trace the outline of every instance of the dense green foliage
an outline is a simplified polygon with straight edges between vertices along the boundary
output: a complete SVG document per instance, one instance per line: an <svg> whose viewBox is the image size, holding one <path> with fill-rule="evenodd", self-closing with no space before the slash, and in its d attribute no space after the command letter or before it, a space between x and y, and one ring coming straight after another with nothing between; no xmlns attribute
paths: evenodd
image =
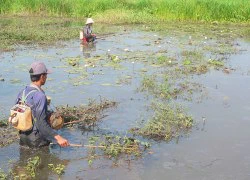
<svg viewBox="0 0 250 180"><path fill-rule="evenodd" d="M250 21L250 0L90 0L18 0L0 0L0 13L9 15L16 14L26 15L28 14L57 16L84 17L90 16L99 17L101 21L112 22L122 21L127 22L143 22L147 21L178 20L207 21L219 21L242 22Z"/></svg>

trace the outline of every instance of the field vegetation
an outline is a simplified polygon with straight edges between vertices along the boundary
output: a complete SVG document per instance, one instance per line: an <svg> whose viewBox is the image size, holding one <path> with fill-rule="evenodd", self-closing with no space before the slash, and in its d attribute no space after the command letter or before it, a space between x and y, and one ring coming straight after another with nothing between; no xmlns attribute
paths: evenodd
<svg viewBox="0 0 250 180"><path fill-rule="evenodd" d="M116 22L128 23L152 22L168 20L195 21L219 21L242 22L249 22L250 16L250 0L170 0L97 0L63 0L5 0L0 2L0 14L17 15L37 15L56 16L79 17L87 17L91 16L98 17L98 20L105 22Z"/></svg>

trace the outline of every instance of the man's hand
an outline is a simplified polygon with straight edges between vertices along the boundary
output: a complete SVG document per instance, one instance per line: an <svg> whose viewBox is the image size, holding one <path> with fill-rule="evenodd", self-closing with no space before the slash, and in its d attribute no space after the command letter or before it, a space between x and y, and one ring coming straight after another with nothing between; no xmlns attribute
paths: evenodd
<svg viewBox="0 0 250 180"><path fill-rule="evenodd" d="M54 138L56 139L58 144L62 147L66 147L70 145L68 141L68 140L65 139L59 135L56 135Z"/></svg>

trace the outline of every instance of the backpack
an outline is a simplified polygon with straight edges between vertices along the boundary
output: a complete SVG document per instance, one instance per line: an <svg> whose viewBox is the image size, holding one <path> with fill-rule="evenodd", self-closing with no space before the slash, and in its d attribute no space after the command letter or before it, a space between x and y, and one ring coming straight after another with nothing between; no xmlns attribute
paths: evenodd
<svg viewBox="0 0 250 180"><path fill-rule="evenodd" d="M28 131L32 129L33 128L32 111L31 107L30 107L26 104L26 100L28 96L32 93L37 91L38 90L34 90L30 91L25 97L25 90L24 88L22 95L22 97L19 102L10 109L10 114L9 123L15 128L22 131Z"/></svg>

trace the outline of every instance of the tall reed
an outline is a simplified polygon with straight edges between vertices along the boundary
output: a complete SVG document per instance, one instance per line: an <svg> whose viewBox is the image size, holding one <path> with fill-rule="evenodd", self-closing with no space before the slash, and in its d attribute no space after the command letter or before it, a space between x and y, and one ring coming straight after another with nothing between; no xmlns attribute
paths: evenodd
<svg viewBox="0 0 250 180"><path fill-rule="evenodd" d="M8 14L12 15L17 14L31 14L55 16L81 17L96 16L105 17L110 20L110 18L118 19L122 20L128 18L134 22L139 22L146 17L154 17L152 18L159 21L170 20L180 20L203 21L219 21L242 22L249 22L250 18L250 0L90 0L18 0L0 0L0 14Z"/></svg>

